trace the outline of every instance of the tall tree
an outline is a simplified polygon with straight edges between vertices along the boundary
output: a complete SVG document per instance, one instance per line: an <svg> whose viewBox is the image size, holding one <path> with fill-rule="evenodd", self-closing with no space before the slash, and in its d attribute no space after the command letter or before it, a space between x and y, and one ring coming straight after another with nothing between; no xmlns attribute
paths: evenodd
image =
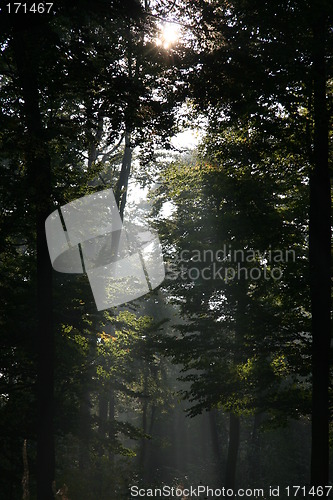
<svg viewBox="0 0 333 500"><path fill-rule="evenodd" d="M37 314L38 322L35 340L38 354L37 379L37 473L37 498L42 499L53 499L52 485L55 478L54 436L53 426L54 404L54 341L52 299L52 269L48 252L45 230L45 221L51 209L51 162L46 139L39 101L39 88L35 70L41 64L39 46L48 43L44 24L38 23L28 30L25 24L14 23L11 44L13 48L14 60L17 67L19 85L23 95L25 123L27 135L26 164L30 193L30 208L35 219L36 229L37 277Z"/></svg>
<svg viewBox="0 0 333 500"><path fill-rule="evenodd" d="M248 120L249 112L265 137L279 137L280 131L276 118L278 110L294 119L288 133L289 139L298 135L297 146L300 154L308 166L310 199L309 210L309 240L312 329L312 362L313 404L312 427L312 484L328 485L329 450L329 378L330 360L329 347L331 334L330 319L331 301L330 278L330 190L328 160L328 133L330 120L328 104L328 85L332 77L331 55L332 51L332 5L328 2L302 1L246 2L236 0L232 2L194 2L189 8L195 8L203 28L200 33L197 28L197 37L202 40L202 49L198 56L199 77L196 96L196 101L200 107L206 106L211 116L218 116L214 107L219 109L222 121L224 115L239 123ZM205 81L205 93L200 92L204 81ZM296 124L301 125L296 132Z"/></svg>

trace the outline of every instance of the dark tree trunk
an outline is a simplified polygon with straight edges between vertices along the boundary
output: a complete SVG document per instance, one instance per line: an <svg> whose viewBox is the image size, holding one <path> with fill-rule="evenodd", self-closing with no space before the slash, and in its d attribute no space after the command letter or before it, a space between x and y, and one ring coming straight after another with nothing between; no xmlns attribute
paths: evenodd
<svg viewBox="0 0 333 500"><path fill-rule="evenodd" d="M123 216L127 199L128 183L131 171L132 154L131 141L131 135L127 130L125 133L125 143L121 170L115 191L115 195L121 217L123 220Z"/></svg>
<svg viewBox="0 0 333 500"><path fill-rule="evenodd" d="M82 473L84 473L90 469L90 449L89 451L91 432L91 414L90 409L91 409L89 392L85 392L87 393L82 394L80 402L79 421L79 468Z"/></svg>
<svg viewBox="0 0 333 500"><path fill-rule="evenodd" d="M219 436L217 422L217 409L211 409L208 413L210 430L212 445L212 449L214 454L216 466L216 478L218 483L222 482L221 481L222 454L221 451Z"/></svg>
<svg viewBox="0 0 333 500"><path fill-rule="evenodd" d="M104 439L106 435L108 428L107 422L108 416L108 405L109 403L107 394L104 391L100 393L99 398L99 431L100 437Z"/></svg>
<svg viewBox="0 0 333 500"><path fill-rule="evenodd" d="M142 430L144 434L141 439L140 446L139 463L139 467L143 472L143 476L146 480L146 471L145 467L146 463L147 439L146 437L147 433L148 425L148 407L149 403L148 386L148 370L146 366L144 368L144 385L143 390L142 413Z"/></svg>
<svg viewBox="0 0 333 500"><path fill-rule="evenodd" d="M37 496L38 500L44 500L53 499L52 485L55 477L54 434L53 415L54 417L54 337L52 319L53 310L52 307L52 270L46 242L45 229L45 220L50 211L46 213L42 211L38 214L37 231L37 275L38 297L38 361L37 384L38 415L37 454Z"/></svg>
<svg viewBox="0 0 333 500"><path fill-rule="evenodd" d="M36 344L38 363L37 372L37 500L46 500L53 499L52 485L54 480L55 461L54 456L53 418L54 410L54 345L52 295L52 269L47 246L45 230L45 220L52 210L51 201L51 167L39 105L39 92L36 77L39 65L39 49L45 42L42 31L37 25L28 32L23 30L21 26L15 27L12 43L24 104L25 123L28 135L26 150L26 163L30 194L30 210L34 213L36 224L37 256L37 327Z"/></svg>
<svg viewBox="0 0 333 500"><path fill-rule="evenodd" d="M313 74L314 96L314 163L310 178L310 211L309 234L310 281L312 321L312 441L311 468L311 481L313 485L327 485L329 478L329 373L331 328L330 321L331 299L330 267L331 249L331 224L330 215L331 209L330 186L328 162L328 118L326 94L325 48L326 20L320 6L316 12L313 28Z"/></svg>
<svg viewBox="0 0 333 500"><path fill-rule="evenodd" d="M23 454L22 452L23 458L23 470L22 485L23 493L22 500L29 500L30 498L29 485L29 468L27 452L27 441L28 440L24 439L23 448Z"/></svg>
<svg viewBox="0 0 333 500"><path fill-rule="evenodd" d="M248 285L245 279L241 278L237 283L235 291L235 297L237 297L235 333L235 342L233 356L233 362L237 364L244 361L244 338L247 326L246 314L247 298L247 289ZM240 438L240 418L232 410L230 414L229 433L229 440L226 470L226 487L229 488L235 489L236 469Z"/></svg>
<svg viewBox="0 0 333 500"><path fill-rule="evenodd" d="M236 415L234 413L230 413L229 430L229 439L227 459L225 487L235 490L236 471L238 454L240 437L240 418Z"/></svg>
<svg viewBox="0 0 333 500"><path fill-rule="evenodd" d="M254 417L253 427L250 445L249 444L248 463L248 485L255 487L256 485L260 485L261 479L261 465L260 442L260 426L263 419L263 413L256 413Z"/></svg>
<svg viewBox="0 0 333 500"><path fill-rule="evenodd" d="M115 405L116 405L114 389L112 388L110 389L109 398L109 438L112 444L115 440ZM110 450L109 455L109 459L112 464L114 462L115 454L113 450Z"/></svg>

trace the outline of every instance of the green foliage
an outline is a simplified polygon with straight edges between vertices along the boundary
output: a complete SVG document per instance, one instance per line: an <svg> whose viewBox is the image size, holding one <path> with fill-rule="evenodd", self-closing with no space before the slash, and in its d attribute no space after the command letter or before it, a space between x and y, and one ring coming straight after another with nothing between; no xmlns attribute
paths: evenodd
<svg viewBox="0 0 333 500"><path fill-rule="evenodd" d="M304 230L306 222L306 206L303 200L306 183L303 168L285 169L280 165L293 159L285 160L282 145L280 152L273 142L274 162L269 162L268 149L262 150L255 133L245 134L242 128L235 129L227 123L208 131L196 164L171 164L162 175L159 195L164 201L172 201L173 212L159 226L164 234L164 248L169 260L170 278L166 285L173 300L178 305L186 323L178 326L179 333L164 342L164 346L176 362L183 364L184 379L192 384L183 396L192 402L191 415L216 406L240 414L273 410L285 398L287 386L298 401L299 413L309 410L303 391L304 376L309 381L309 345L307 339L309 329L308 314L304 309L307 286L306 275L306 242ZM290 401L279 414L294 415ZM277 266L279 270L279 279L272 279L270 274ZM287 250L291 251L292 258L288 259ZM237 274L238 265L242 267L242 272ZM251 269L256 271L252 280Z"/></svg>

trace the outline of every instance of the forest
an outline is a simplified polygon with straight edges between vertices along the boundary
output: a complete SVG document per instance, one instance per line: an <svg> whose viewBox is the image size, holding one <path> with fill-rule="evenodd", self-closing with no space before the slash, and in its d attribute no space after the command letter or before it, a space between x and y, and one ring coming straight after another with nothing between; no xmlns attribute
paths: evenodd
<svg viewBox="0 0 333 500"><path fill-rule="evenodd" d="M327 0L59 0L22 3L0 0L0 498L4 500L125 500L137 498L259 498L302 499L333 498L332 459L333 435L331 293L331 185L333 150L333 1Z"/></svg>

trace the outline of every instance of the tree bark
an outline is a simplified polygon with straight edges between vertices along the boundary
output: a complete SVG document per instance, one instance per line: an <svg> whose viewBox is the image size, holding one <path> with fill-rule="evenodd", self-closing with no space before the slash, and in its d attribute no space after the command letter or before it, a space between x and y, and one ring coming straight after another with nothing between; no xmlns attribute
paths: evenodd
<svg viewBox="0 0 333 500"><path fill-rule="evenodd" d="M311 483L315 486L328 484L329 476L329 379L331 322L330 318L331 302L330 262L331 258L331 202L328 157L328 117L326 93L325 48L326 19L323 11L318 6L313 26L313 74L314 96L314 163L310 178L309 250L310 270L310 286L312 321L312 442L311 465Z"/></svg>

